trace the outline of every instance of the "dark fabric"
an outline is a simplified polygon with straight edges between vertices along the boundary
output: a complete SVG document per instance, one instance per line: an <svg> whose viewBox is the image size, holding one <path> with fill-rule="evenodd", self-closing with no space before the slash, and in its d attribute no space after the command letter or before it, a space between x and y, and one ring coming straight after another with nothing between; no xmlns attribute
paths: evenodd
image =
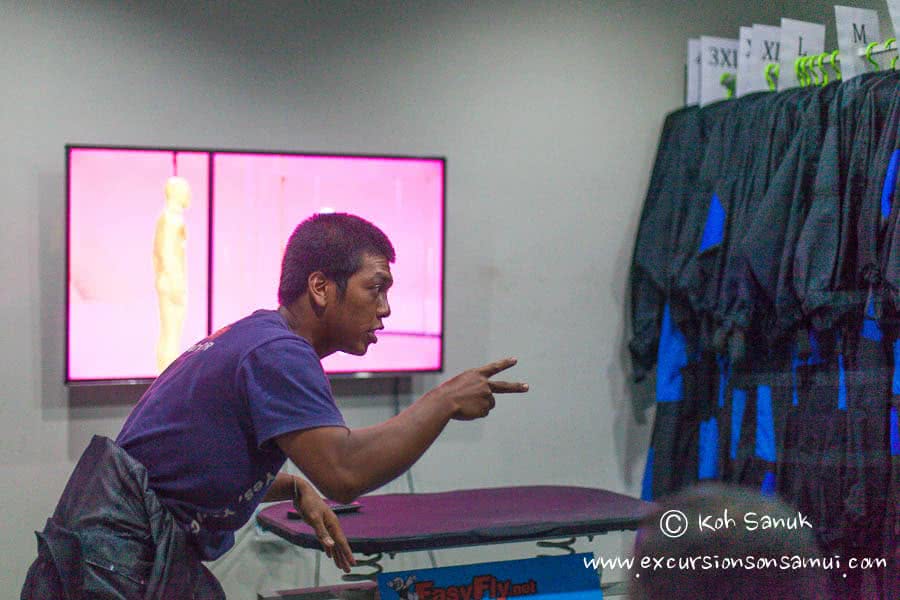
<svg viewBox="0 0 900 600"><path fill-rule="evenodd" d="M698 250L701 246L709 209L716 191L715 186L732 145L727 141L734 138L736 127L734 116L737 110L737 102L719 102L703 108L699 114L699 123L702 154L699 164L696 181L682 209L681 226L674 239L670 273L668 301L673 319L681 331L693 341L698 339L700 327L700 315L696 308L701 291L693 287L699 276Z"/></svg>
<svg viewBox="0 0 900 600"><path fill-rule="evenodd" d="M881 257L887 252L887 231L890 219L897 176L898 158L897 153L900 122L900 96L897 82L884 88L892 92L885 99L876 94L871 95L870 100L875 106L869 111L870 117L865 124L872 136L878 140L873 155L869 159L864 171L858 176L866 178L862 188L857 229L857 248L858 284L861 288L869 290L874 314L879 319L886 316L883 309L885 291L883 287L884 274L881 269L882 263ZM887 320L881 322L882 326L890 327L891 323Z"/></svg>
<svg viewBox="0 0 900 600"><path fill-rule="evenodd" d="M754 356L739 367L732 366L732 374L720 420L720 436L730 444L726 452L722 452L723 479L760 490L764 494L770 495L776 492L778 477L778 464L783 458L786 425L793 398L793 379L791 375L791 357L790 346L784 345L767 350L766 354Z"/></svg>
<svg viewBox="0 0 900 600"><path fill-rule="evenodd" d="M847 400L847 445L845 470L842 485L842 496L845 500L843 508L843 551L845 556L862 558L874 556L886 558L891 550L885 547L883 537L890 490L889 426L891 373L888 367L891 350L883 336L873 340L873 330L868 330L869 335L861 335L862 325L855 329L855 335L845 335L843 351ZM858 587L862 583L852 580L848 583Z"/></svg>
<svg viewBox="0 0 900 600"><path fill-rule="evenodd" d="M754 275L752 261L765 260L769 271L774 270L777 246L786 226L786 218L783 212L788 203L783 201L774 206L766 200L769 186L785 180L778 177L782 170L791 169L795 165L802 136L798 132L802 115L818 94L812 91L798 89L772 96L762 107L758 117L760 125L748 169L742 176L744 183L740 187L739 203L732 218L732 234L726 249L726 257L715 318L718 329L715 336L717 351L728 354L733 363L742 361L748 353L747 344L757 343L749 352L760 349L766 345L758 321L762 314L754 311L756 304L764 297L774 297L775 286L772 278L764 282ZM761 285L768 285L767 289L759 289Z"/></svg>
<svg viewBox="0 0 900 600"><path fill-rule="evenodd" d="M223 590L214 577L201 562L196 549L188 541L188 537L149 487L146 469L107 438L95 436L83 454L69 480L53 515L42 532L38 533L38 557L30 568L21 593L22 600L64 598L68 600L95 599L180 599L217 600L225 598Z"/></svg>
<svg viewBox="0 0 900 600"><path fill-rule="evenodd" d="M632 338L629 344L632 360L634 380L640 381L655 364L663 309L668 291L672 258L684 213L684 205L688 200L697 176L697 164L701 147L698 108L690 107L673 112L665 118L653 170L642 210L630 271Z"/></svg>
<svg viewBox="0 0 900 600"><path fill-rule="evenodd" d="M781 495L812 521L826 556L889 558L893 563L883 571L832 573L841 598L898 599L900 512L900 427L895 403L900 391L897 354L900 323L900 212L897 208L900 138L900 75L889 72L868 74L824 87L755 95L707 106L696 112L702 146L696 180L680 212L681 218L669 265L656 268L669 274L668 287L655 290L654 305L663 307L659 327L657 408L644 483L644 499L660 498L700 479L717 478Z"/></svg>
<svg viewBox="0 0 900 600"><path fill-rule="evenodd" d="M699 416L694 405L677 402L670 403L658 403L650 445L654 458L651 471L647 474L649 485L641 499L648 501L657 500L698 481L698 468Z"/></svg>
<svg viewBox="0 0 900 600"><path fill-rule="evenodd" d="M884 541L885 554L889 561L884 577L885 598L900 598L900 394L900 390L895 389L892 394L890 425L891 447L891 469L889 494L886 501L887 511L885 516ZM895 369L894 374L895 382L900 383L900 373ZM898 359L895 355L895 364Z"/></svg>
<svg viewBox="0 0 900 600"><path fill-rule="evenodd" d="M856 312L861 314L867 291L859 289L856 264L857 228L860 195L866 179L865 170L877 140L867 134L871 120L875 118L871 113L874 107L881 106L885 98L896 91L894 76L873 73L857 77L840 85L831 104L828 126L822 146L811 206L798 239L794 267L794 275L805 315L817 330L833 329L846 317ZM882 100L873 103L870 93L874 88ZM856 135L859 124L864 124L860 135Z"/></svg>
<svg viewBox="0 0 900 600"><path fill-rule="evenodd" d="M658 351L656 390L657 408L642 493L644 501L659 498L696 481L698 472L699 414L696 403L691 401L699 378L693 369L684 336L671 316L668 304L664 309ZM685 387L691 389L686 395Z"/></svg>
<svg viewBox="0 0 900 600"><path fill-rule="evenodd" d="M38 559L34 561L28 572L21 596L22 600L36 598L63 598L67 600L80 600L84 597L81 567L83 562L79 538L72 532L58 525L53 519L48 519L44 532L36 532L38 544Z"/></svg>
<svg viewBox="0 0 900 600"><path fill-rule="evenodd" d="M682 369L684 386L683 390L684 396L678 428L678 435L681 439L681 447L679 453L675 458L683 457L679 463L670 465L671 470L681 473L684 478L678 485L669 489L680 489L691 483L707 479L717 478L722 469L718 454L719 435L716 430L718 426L720 389L720 364L711 353L703 353ZM661 488L658 493L664 493Z"/></svg>
<svg viewBox="0 0 900 600"><path fill-rule="evenodd" d="M683 236L679 245L684 257L673 280L673 298L681 298L687 305L685 311L674 310L677 305L673 304L673 313L679 326L696 343L695 350L704 350L712 347L713 321L721 281L720 276L724 264L726 248L740 198L740 172L746 165L753 146L754 122L771 97L767 92L749 95L728 104L727 110L711 112L705 150L699 173L697 191L702 209L701 214L693 213L693 219L689 224L695 228L691 235Z"/></svg>
<svg viewBox="0 0 900 600"><path fill-rule="evenodd" d="M797 133L772 178L753 219L739 243L738 252L745 262L747 272L737 292L731 318L734 328L744 331L753 329L758 330L768 344L775 343L790 335L801 319L800 303L793 285L793 267L796 242L808 211L811 200L811 191L817 169L821 145L825 133L830 102L838 86L832 84L812 91L799 122Z"/></svg>
<svg viewBox="0 0 900 600"><path fill-rule="evenodd" d="M842 501L839 485L845 466L846 431L844 425L844 414L838 406L839 380L836 356L826 362L815 365L802 365L798 370L799 405L788 411L784 446L784 458L779 468L778 492L814 523L826 556L833 550L838 537Z"/></svg>
<svg viewBox="0 0 900 600"><path fill-rule="evenodd" d="M900 324L900 204L898 200L900 196L900 188L897 184L897 173L894 172L888 191L889 195L885 200L890 203L890 210L885 219L883 238L883 244L879 252L879 262L880 270L878 278L881 285L882 311L881 319L883 323L888 322L892 323L895 328ZM900 159L900 139L898 139L892 159Z"/></svg>

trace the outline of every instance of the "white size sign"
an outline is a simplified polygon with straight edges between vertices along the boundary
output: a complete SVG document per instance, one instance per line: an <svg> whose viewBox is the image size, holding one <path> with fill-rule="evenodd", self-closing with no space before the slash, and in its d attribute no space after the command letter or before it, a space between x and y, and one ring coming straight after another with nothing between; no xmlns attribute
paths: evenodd
<svg viewBox="0 0 900 600"><path fill-rule="evenodd" d="M748 80L744 88L747 93L771 90L766 77L766 67L771 64L777 64L780 52L780 27L753 24L751 38L751 55L749 61Z"/></svg>
<svg viewBox="0 0 900 600"><path fill-rule="evenodd" d="M785 90L799 85L795 69L795 62L799 57L817 55L824 52L825 34L825 25L791 19L781 18L780 69L778 80L778 91Z"/></svg>
<svg viewBox="0 0 900 600"><path fill-rule="evenodd" d="M700 37L701 45L701 89L700 102L701 106L723 99L727 97L726 89L721 82L724 74L734 78L737 72L738 54L738 40L706 36Z"/></svg>
<svg viewBox="0 0 900 600"><path fill-rule="evenodd" d="M697 105L700 101L700 80L701 50L699 38L688 39L687 60L687 71L685 101L686 105Z"/></svg>
<svg viewBox="0 0 900 600"><path fill-rule="evenodd" d="M868 71L869 67L865 56L859 56L859 49L865 49L870 42L880 41L880 31L878 13L872 10L840 6L835 6L836 24L840 57L840 67L842 74L842 79L845 81Z"/></svg>
<svg viewBox="0 0 900 600"><path fill-rule="evenodd" d="M736 96L740 97L747 93L747 85L750 80L750 73L752 53L752 27L746 26L741 26L739 32L739 46L736 91Z"/></svg>
<svg viewBox="0 0 900 600"><path fill-rule="evenodd" d="M900 0L887 0L890 16L892 20L895 37L900 38Z"/></svg>

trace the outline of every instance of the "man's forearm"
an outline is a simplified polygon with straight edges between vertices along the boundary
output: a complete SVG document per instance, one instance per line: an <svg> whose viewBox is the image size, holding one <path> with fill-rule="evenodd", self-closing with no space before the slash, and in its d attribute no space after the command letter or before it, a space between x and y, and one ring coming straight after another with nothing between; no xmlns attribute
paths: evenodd
<svg viewBox="0 0 900 600"><path fill-rule="evenodd" d="M282 449L310 480L329 498L342 502L347 502L392 480L404 472L427 450L444 428L454 412L453 402L439 392L431 391L398 415L381 424L353 430L335 427L315 428L286 435L278 439Z"/></svg>
<svg viewBox="0 0 900 600"><path fill-rule="evenodd" d="M409 469L424 453L438 437L452 417L452 405L435 393L423 397L398 415L381 424L349 431L346 442L344 459L346 465L356 469L355 479L359 482L360 494L373 490L391 481Z"/></svg>
<svg viewBox="0 0 900 600"><path fill-rule="evenodd" d="M494 393L520 393L529 390L525 383L491 381L490 377L514 365L516 361L510 358L465 371L426 394L398 415L381 424L354 430L343 427L320 427L288 433L276 439L279 447L327 497L343 502L347 502L392 480L412 466L432 444L451 419L470 420L486 417L495 404Z"/></svg>

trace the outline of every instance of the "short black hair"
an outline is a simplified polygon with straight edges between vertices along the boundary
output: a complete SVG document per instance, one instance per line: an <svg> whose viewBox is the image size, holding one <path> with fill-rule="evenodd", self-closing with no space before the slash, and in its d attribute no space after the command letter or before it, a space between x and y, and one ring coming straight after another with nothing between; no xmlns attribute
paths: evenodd
<svg viewBox="0 0 900 600"><path fill-rule="evenodd" d="M823 560L812 529L801 525L798 512L776 497L763 495L755 489L718 483L705 483L687 489L660 502L656 511L644 520L637 534L630 595L633 600L692 600L696 598L726 598L733 600L764 598L768 600L818 600L833 598L827 571L820 565L795 568L794 559ZM781 520L782 527L763 529L765 517ZM700 520L713 525L701 528ZM784 563L783 556L791 559Z"/></svg>
<svg viewBox="0 0 900 600"><path fill-rule="evenodd" d="M289 238L283 258L277 301L283 306L289 306L306 291L310 274L318 270L336 283L341 295L345 292L349 277L361 267L363 255L367 253L383 257L393 264L396 252L386 234L370 222L357 216L344 213L319 213L305 220L298 225Z"/></svg>

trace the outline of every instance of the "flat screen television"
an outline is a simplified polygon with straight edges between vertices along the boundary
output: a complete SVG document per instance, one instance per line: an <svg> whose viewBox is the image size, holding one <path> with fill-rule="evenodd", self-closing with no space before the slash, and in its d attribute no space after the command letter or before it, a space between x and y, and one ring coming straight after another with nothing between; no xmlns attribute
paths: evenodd
<svg viewBox="0 0 900 600"><path fill-rule="evenodd" d="M141 382L154 379L169 360L213 332L259 308L275 308L282 255L288 237L299 222L318 212L347 212L361 216L379 226L392 241L398 258L391 266L395 281L389 297L392 313L377 341L362 358L337 352L322 361L327 373L337 375L399 374L442 371L445 174L445 158L162 148L67 145L66 316L66 383Z"/></svg>

